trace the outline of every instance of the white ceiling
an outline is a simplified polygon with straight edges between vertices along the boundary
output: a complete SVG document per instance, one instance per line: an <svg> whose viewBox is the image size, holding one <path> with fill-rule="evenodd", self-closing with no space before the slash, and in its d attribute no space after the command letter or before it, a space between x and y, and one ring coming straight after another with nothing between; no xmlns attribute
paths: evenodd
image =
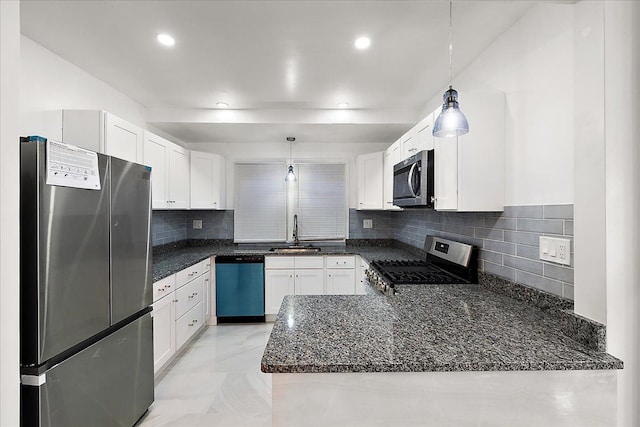
<svg viewBox="0 0 640 427"><path fill-rule="evenodd" d="M429 107L426 102L446 89L448 77L448 1L265 1L51 1L22 0L21 5L21 28L25 35L127 95L147 108L149 123L185 142L282 142L285 136L296 136L298 142L392 142L415 123ZM454 1L453 12L454 74L465 67L499 35L523 15L532 1ZM177 41L173 48L160 47L155 38L160 31L170 33ZM365 34L373 40L370 49L360 52L353 47L354 38ZM215 105L219 101L228 102L230 111L220 111ZM349 110L338 110L336 103L349 101Z"/></svg>

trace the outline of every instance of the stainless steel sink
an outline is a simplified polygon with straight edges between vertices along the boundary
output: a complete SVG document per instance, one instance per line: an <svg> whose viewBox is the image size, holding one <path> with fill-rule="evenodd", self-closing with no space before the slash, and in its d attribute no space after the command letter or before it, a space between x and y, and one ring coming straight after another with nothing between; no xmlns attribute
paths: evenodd
<svg viewBox="0 0 640 427"><path fill-rule="evenodd" d="M271 252L278 253L295 254L316 253L321 251L321 247L299 246L290 246L286 247L275 247L270 249Z"/></svg>

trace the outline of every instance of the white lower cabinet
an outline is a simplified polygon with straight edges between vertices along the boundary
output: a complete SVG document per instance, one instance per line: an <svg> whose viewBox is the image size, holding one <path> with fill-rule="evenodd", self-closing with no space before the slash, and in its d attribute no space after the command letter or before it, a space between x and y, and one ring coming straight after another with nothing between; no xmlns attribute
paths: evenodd
<svg viewBox="0 0 640 427"><path fill-rule="evenodd" d="M211 314L210 288L211 266L211 259L206 259L187 268L175 274L154 283L154 299L152 315L153 321L154 370L156 374L168 364L188 341L208 322Z"/></svg>
<svg viewBox="0 0 640 427"><path fill-rule="evenodd" d="M365 273L369 266L366 260L360 256L356 256L356 262L357 266L356 271L356 286L355 293L358 295L362 295L366 294L366 287L365 283L366 277Z"/></svg>
<svg viewBox="0 0 640 427"><path fill-rule="evenodd" d="M158 372L176 353L175 319L175 311L173 301L173 292L161 298L157 301L153 303L153 309L152 313L153 321L153 338L154 372Z"/></svg>
<svg viewBox="0 0 640 427"><path fill-rule="evenodd" d="M329 295L351 295L355 294L355 269L340 269L328 268L326 271L326 293Z"/></svg>
<svg viewBox="0 0 640 427"><path fill-rule="evenodd" d="M203 319L203 303L200 301L180 318L176 320L175 328L176 332L176 344L177 348L181 348L200 328L204 324Z"/></svg>
<svg viewBox="0 0 640 427"><path fill-rule="evenodd" d="M265 264L265 314L269 315L278 313L283 300L286 295L292 295L295 293L294 280L294 275L295 273L293 269L267 269Z"/></svg>
<svg viewBox="0 0 640 427"><path fill-rule="evenodd" d="M297 295L324 295L324 273L323 269L317 269L301 270L295 269L294 294Z"/></svg>

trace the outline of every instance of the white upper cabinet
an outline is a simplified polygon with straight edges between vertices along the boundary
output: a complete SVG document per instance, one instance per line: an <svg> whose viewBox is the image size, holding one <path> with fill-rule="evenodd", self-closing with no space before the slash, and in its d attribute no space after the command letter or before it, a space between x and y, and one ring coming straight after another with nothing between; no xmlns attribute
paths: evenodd
<svg viewBox="0 0 640 427"><path fill-rule="evenodd" d="M383 182L384 190L383 188L384 208L386 210L401 210L403 209L393 204L393 167L402 160L402 147L401 140L398 140L387 149L384 153L383 168Z"/></svg>
<svg viewBox="0 0 640 427"><path fill-rule="evenodd" d="M505 110L504 95L500 93L465 93L460 105L468 120L470 129L468 134L455 138L435 138L435 209L457 211L502 211L504 207L505 156L504 119Z"/></svg>
<svg viewBox="0 0 640 427"><path fill-rule="evenodd" d="M368 154L357 156L356 163L358 178L358 193L357 210L383 210L383 152L377 152Z"/></svg>
<svg viewBox="0 0 640 427"><path fill-rule="evenodd" d="M83 148L138 163L143 163L143 129L102 110L57 110L25 113L21 114L20 132L22 136L37 135Z"/></svg>
<svg viewBox="0 0 640 427"><path fill-rule="evenodd" d="M226 159L218 154L207 153L203 152L191 151L190 176L190 207L193 209L225 209L225 205L226 193L225 189L226 179Z"/></svg>
<svg viewBox="0 0 640 427"><path fill-rule="evenodd" d="M184 148L163 138L148 132L144 132L144 163L152 168L152 205L154 209L189 209L189 152Z"/></svg>
<svg viewBox="0 0 640 427"><path fill-rule="evenodd" d="M142 129L111 114L105 112L105 128L104 147L103 151L105 154L120 158L131 162L142 163L143 159L143 129Z"/></svg>
<svg viewBox="0 0 640 427"><path fill-rule="evenodd" d="M433 113L422 120L403 135L399 140L401 147L401 157L398 162L416 154L421 151L426 150L430 150L434 148L434 138L432 134L433 118Z"/></svg>
<svg viewBox="0 0 640 427"><path fill-rule="evenodd" d="M188 150L176 144L171 143L169 153L169 198L170 208L189 209L189 190L190 162Z"/></svg>

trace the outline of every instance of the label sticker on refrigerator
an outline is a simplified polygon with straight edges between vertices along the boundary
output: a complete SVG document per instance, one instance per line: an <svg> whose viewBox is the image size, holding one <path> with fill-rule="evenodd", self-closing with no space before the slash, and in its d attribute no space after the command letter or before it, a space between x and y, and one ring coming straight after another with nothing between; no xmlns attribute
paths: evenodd
<svg viewBox="0 0 640 427"><path fill-rule="evenodd" d="M96 190L101 190L101 186L98 165L98 158L97 153L71 145L49 140L47 141L46 166L47 175L46 184L51 185Z"/></svg>

